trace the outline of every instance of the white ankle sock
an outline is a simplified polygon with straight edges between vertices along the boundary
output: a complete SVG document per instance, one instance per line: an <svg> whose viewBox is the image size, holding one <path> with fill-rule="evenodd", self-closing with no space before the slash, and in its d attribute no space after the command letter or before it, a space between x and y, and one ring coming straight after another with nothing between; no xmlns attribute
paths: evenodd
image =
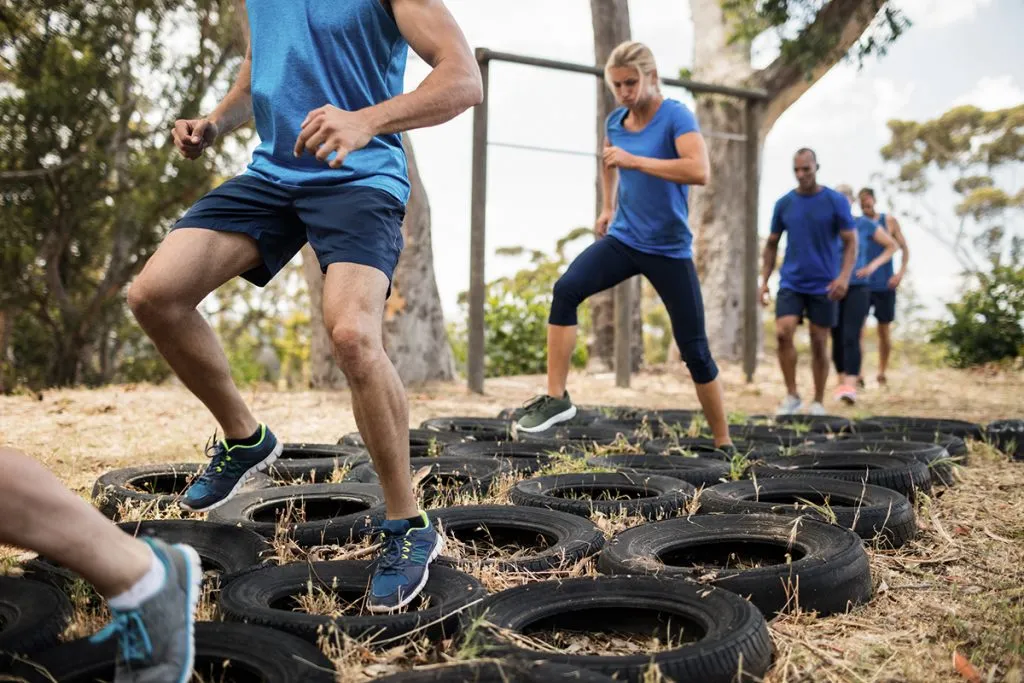
<svg viewBox="0 0 1024 683"><path fill-rule="evenodd" d="M163 587L166 577L166 570L163 563L150 548L151 564L149 570L130 588L126 591L109 599L108 603L110 607L122 611L134 609L154 595Z"/></svg>

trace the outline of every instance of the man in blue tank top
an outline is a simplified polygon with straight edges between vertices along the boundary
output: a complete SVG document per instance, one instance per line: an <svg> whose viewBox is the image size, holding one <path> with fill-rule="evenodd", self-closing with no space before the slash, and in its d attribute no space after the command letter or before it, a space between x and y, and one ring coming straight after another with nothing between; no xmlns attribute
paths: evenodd
<svg viewBox="0 0 1024 683"><path fill-rule="evenodd" d="M891 350L891 325L895 319L896 299L896 291L905 275L909 259L909 250L898 221L890 215L880 214L876 211L875 194L872 188L864 188L858 193L863 215L889 234L898 247L901 254L901 264L898 272L894 272L892 260L888 261L871 275L868 281L870 292L870 304L877 322L879 355L879 366L877 380L883 387L887 382L886 374ZM868 260L876 258L881 254L881 246L873 242L868 247Z"/></svg>
<svg viewBox="0 0 1024 683"><path fill-rule="evenodd" d="M816 156L812 150L803 148L794 156L794 170L799 186L778 200L774 210L770 233L763 254L760 296L764 306L769 303L768 281L776 264L779 240L787 232L787 248L780 273L781 278L776 307L776 329L779 359L788 394L778 409L778 414L798 413L802 405L796 382L797 352L793 340L796 329L805 316L809 319L815 396L809 410L810 414L826 414L823 402L829 364L827 349L831 329L838 324L838 303L846 294L856 260L857 241L849 203L839 192L818 184L816 178L818 167Z"/></svg>
<svg viewBox="0 0 1024 683"><path fill-rule="evenodd" d="M186 386L207 406L223 430L224 438L209 447L212 462L182 498L182 507L204 512L222 505L254 471L267 469L283 448L273 433L253 416L233 383L225 354L195 306L209 293L237 275L263 287L308 241L324 274L323 313L335 356L351 387L354 415L384 488L388 516L381 526L382 553L375 569L368 601L370 611L391 611L410 603L427 581L427 566L438 554L443 542L417 504L410 479L407 399L404 388L382 345L382 320L393 272L404 244L401 229L410 188L401 132L447 121L483 99L479 69L463 34L441 0L348 0L344 2L248 0L249 45L235 84L219 105L204 117L176 121L172 136L181 155L194 160L225 135L253 118L261 141L245 171L202 197L177 223L132 286L127 299L137 319ZM409 46L434 69L413 92L403 94L404 73Z"/></svg>

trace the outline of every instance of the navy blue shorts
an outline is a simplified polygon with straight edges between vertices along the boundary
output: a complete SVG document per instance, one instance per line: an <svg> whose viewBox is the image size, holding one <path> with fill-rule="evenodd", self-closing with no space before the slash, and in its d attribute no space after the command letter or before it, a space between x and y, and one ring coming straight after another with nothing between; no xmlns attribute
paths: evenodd
<svg viewBox="0 0 1024 683"><path fill-rule="evenodd" d="M871 291L870 305L874 312L874 316L878 322L884 324L891 323L895 320L896 298L896 290L886 290L882 291Z"/></svg>
<svg viewBox="0 0 1024 683"><path fill-rule="evenodd" d="M787 288L778 290L776 305L776 319L788 316L798 316L798 324L802 324L805 314L812 324L820 327L833 328L839 324L839 307L838 302L830 300L826 295L816 295L800 293Z"/></svg>
<svg viewBox="0 0 1024 683"><path fill-rule="evenodd" d="M406 207L390 193L372 187L345 185L310 187L282 186L251 175L239 175L225 182L198 200L172 228L201 228L249 235L256 241L263 263L241 276L257 286L265 286L295 255L307 241L315 251L322 271L326 272L328 264L341 262L361 264L379 269L391 280L404 244L401 229Z"/></svg>

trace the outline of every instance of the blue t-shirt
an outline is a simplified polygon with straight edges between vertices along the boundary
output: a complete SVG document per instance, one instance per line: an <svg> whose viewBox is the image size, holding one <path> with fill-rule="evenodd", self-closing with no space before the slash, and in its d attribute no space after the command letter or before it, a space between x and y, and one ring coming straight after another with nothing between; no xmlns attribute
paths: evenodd
<svg viewBox="0 0 1024 683"><path fill-rule="evenodd" d="M252 65L251 92L256 128L261 141L246 172L286 186L317 186L341 184L368 186L387 191L405 204L409 195L407 162L399 133L374 137L366 147L348 154L341 169L331 169L327 163L335 157L334 152L323 162L307 151L297 159L292 152L308 112L327 104L351 112L386 101L403 92L408 45L380 0L346 0L342 2L324 2L320 0L246 0L251 33Z"/></svg>
<svg viewBox="0 0 1024 683"><path fill-rule="evenodd" d="M894 273L893 259L890 259L877 270L868 278L867 283L870 287L872 291L889 291L888 282ZM868 247L867 254L868 263L884 251L884 247L876 242L872 241ZM868 219L864 220L871 220L873 226L883 228L888 234L888 228L885 214L879 214L874 220Z"/></svg>
<svg viewBox="0 0 1024 683"><path fill-rule="evenodd" d="M843 195L827 187L813 195L802 195L794 189L777 201L774 209L771 227L772 234L788 233L787 242L783 265L780 271L780 288L792 290L802 294L819 295L827 294L829 284L838 276L842 264L839 231L854 229L854 223L849 204Z"/></svg>
<svg viewBox="0 0 1024 683"><path fill-rule="evenodd" d="M865 285L869 283L869 278L857 278L856 272L870 263L884 248L874 240L874 235L878 226L875 222L864 216L860 216L855 219L855 227L857 234L857 257L853 274L850 281L850 285ZM842 243L840 242L839 256L841 265L842 251ZM871 255L872 246L877 247L875 255Z"/></svg>
<svg viewBox="0 0 1024 683"><path fill-rule="evenodd" d="M675 258L692 258L692 234L688 225L688 187L632 169L618 169L618 191L616 212L609 226L609 234L638 251ZM639 132L628 131L623 125L623 120L629 111L624 107L616 108L606 120L606 133L610 144L637 156L662 159L678 159L675 140L681 135L700 130L695 117L683 103L672 99L665 99L650 122Z"/></svg>

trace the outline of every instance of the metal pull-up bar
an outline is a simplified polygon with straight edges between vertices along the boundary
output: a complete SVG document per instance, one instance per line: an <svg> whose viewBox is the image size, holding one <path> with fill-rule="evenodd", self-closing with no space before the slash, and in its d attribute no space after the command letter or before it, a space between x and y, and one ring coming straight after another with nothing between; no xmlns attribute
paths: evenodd
<svg viewBox="0 0 1024 683"><path fill-rule="evenodd" d="M485 264L487 164L489 145L509 147L527 150L577 154L585 157L592 154L576 151L549 149L513 143L490 143L488 138L489 86L489 62L499 61L555 70L582 73L604 78L604 69L598 67L476 48L475 53L482 77L484 100L474 109L471 208L471 224L467 383L470 391L483 394L485 369ZM685 79L661 78L663 84L684 88L694 93L713 94L743 98L747 103L745 136L719 133L718 137L746 142L748 188L747 205L744 309L744 369L750 382L756 363L756 345L758 336L756 328L757 251L757 202L758 148L756 103L766 100L768 96L764 90L714 85ZM626 368L616 368L617 375L629 371L628 361L618 357L623 354L628 359L628 346L624 346L621 354L617 352L617 366L622 361ZM616 311L617 325L629 326L625 310Z"/></svg>

